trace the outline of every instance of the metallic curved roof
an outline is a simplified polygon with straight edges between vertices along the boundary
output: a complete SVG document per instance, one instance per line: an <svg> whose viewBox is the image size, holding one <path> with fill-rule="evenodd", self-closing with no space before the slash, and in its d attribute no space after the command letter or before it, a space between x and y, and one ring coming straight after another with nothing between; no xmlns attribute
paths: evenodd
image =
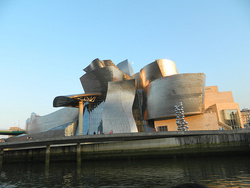
<svg viewBox="0 0 250 188"><path fill-rule="evenodd" d="M118 67L110 60L102 60L102 61L97 58L93 60L90 65L85 68L84 70L85 72L89 72L97 69L105 67L110 66L116 67L118 70Z"/></svg>
<svg viewBox="0 0 250 188"><path fill-rule="evenodd" d="M132 67L128 60L125 60L123 61L118 64L117 65L118 68L125 74L129 75L130 76L134 75L134 72Z"/></svg>
<svg viewBox="0 0 250 188"><path fill-rule="evenodd" d="M82 86L86 94L87 93L105 93L107 92L108 82L113 81L122 81L124 76L124 75L117 67L111 66L107 66L105 67L99 68L86 73L80 79Z"/></svg>
<svg viewBox="0 0 250 188"><path fill-rule="evenodd" d="M184 112L185 115L190 115L199 114L204 112L204 102L205 80L206 76L202 73L187 73L185 74L177 74L170 76L161 78L154 81L150 83L147 87L147 110L145 114L144 118L149 119L153 119L169 117L173 117L176 116L174 106L180 102L183 102Z"/></svg>
<svg viewBox="0 0 250 188"><path fill-rule="evenodd" d="M178 73L175 63L173 61L166 59L159 59L147 65L143 68L140 71L140 86L141 88L145 88L149 83L160 78L173 75Z"/></svg>
<svg viewBox="0 0 250 188"><path fill-rule="evenodd" d="M93 99L93 97L97 98L96 97L100 98L103 95L100 93L85 93L83 94L77 94L73 95L59 96L55 97L54 101L53 102L53 107L78 107L79 101L81 100L85 100L89 99L89 100Z"/></svg>

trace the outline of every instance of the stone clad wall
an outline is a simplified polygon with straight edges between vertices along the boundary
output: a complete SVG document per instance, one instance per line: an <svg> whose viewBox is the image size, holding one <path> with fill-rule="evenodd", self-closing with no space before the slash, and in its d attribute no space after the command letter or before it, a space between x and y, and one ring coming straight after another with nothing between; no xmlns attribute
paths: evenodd
<svg viewBox="0 0 250 188"><path fill-rule="evenodd" d="M193 156L203 154L201 155L212 154L218 154L222 152L233 152L242 151L250 152L250 149L247 143L250 135L242 134L223 134L221 135L210 135L179 137L166 138L143 140L130 141L108 144L108 143L88 145L84 145L82 149L83 151L83 155L88 158L95 153L93 157L97 158L109 154L115 155L119 158L119 155L124 156L132 156L137 157L142 155L149 156L160 155L168 157L175 155L188 155ZM246 147L249 150L245 150Z"/></svg>
<svg viewBox="0 0 250 188"><path fill-rule="evenodd" d="M191 116L189 116L185 117L185 121L188 122L189 129L190 131L205 130L219 130L219 125L217 122L217 117L216 113L205 113L201 115ZM158 132L160 130L158 130L160 126L167 126L169 132L170 131L177 131L176 119L169 119L167 120L161 120L155 121L155 126Z"/></svg>
<svg viewBox="0 0 250 188"><path fill-rule="evenodd" d="M134 134L127 134L126 138L135 136L137 140L124 141L108 142L107 141L88 144L84 144L80 145L81 157L82 160L120 159L127 159L156 158L163 157L161 158L192 157L196 157L200 156L204 157L224 155L228 156L235 155L250 154L249 142L250 140L250 131L240 130L235 131L194 131L197 133L188 132L186 135L185 132L167 133L165 138L160 138L157 136L165 136L160 133L142 134L143 138L138 139L138 133ZM45 147L38 146L40 147L32 147L24 149L25 148L4 150L3 162L9 162L13 161L24 162L28 162L45 161ZM51 161L59 161L76 160L77 148L77 143L79 140L74 144L69 145L64 141L64 145L54 145L51 140L50 154ZM104 138L116 136L116 134L111 135L99 135L91 136L91 138L100 137ZM65 136L62 140L67 139ZM148 137L150 139L144 139Z"/></svg>
<svg viewBox="0 0 250 188"><path fill-rule="evenodd" d="M232 96L232 91L219 92L218 90L218 86L210 86L205 88L205 109L209 108L212 105L219 103L234 103L233 94Z"/></svg>

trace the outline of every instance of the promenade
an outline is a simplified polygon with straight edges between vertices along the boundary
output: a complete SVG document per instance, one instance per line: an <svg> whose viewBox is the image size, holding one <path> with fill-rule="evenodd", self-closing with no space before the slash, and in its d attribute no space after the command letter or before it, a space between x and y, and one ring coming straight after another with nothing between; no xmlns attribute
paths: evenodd
<svg viewBox="0 0 250 188"><path fill-rule="evenodd" d="M1 157L3 162L19 162L52 161L72 161L112 159L122 159L153 158L162 157L166 158L187 157L191 157L217 155L227 154L232 155L244 154L248 155L250 151L249 143L250 139L250 130L235 130L221 131L211 131L165 132L137 133L111 134L75 136L65 137L60 137L40 139L34 139L22 141L0 143Z"/></svg>

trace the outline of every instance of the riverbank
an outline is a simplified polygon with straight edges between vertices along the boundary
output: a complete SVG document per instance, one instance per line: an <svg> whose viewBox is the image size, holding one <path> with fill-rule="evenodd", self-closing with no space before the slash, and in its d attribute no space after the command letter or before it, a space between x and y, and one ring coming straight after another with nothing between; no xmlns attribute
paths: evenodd
<svg viewBox="0 0 250 188"><path fill-rule="evenodd" d="M250 137L250 130L230 130L228 131L200 131L178 132L165 132L143 133L109 134L111 135L93 135L52 138L22 141L0 143L1 157L3 162L26 162L51 161L73 161L96 160L130 159L153 158L181 158L204 157L225 155L229 156L234 155L250 155L250 149L249 145Z"/></svg>

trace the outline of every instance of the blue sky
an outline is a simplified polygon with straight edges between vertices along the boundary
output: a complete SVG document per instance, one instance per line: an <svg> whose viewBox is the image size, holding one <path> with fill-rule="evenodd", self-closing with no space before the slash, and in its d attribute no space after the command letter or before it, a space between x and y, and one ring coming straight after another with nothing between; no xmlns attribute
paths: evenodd
<svg viewBox="0 0 250 188"><path fill-rule="evenodd" d="M232 91L235 102L239 103L240 108L250 108L250 89L249 85L250 75L250 0L166 0L108 0L102 1L66 0L20 0L0 0L0 98L1 102L0 111L0 129L7 129L11 126L25 127L25 122L32 112L45 115L59 109L53 108L52 103L55 96L79 93L83 93L79 78L84 74L83 70L94 58L105 59L110 59L116 64L126 59L131 62L135 72L157 59L169 59L175 62L179 73L206 73L206 86L218 85L220 91Z"/></svg>

